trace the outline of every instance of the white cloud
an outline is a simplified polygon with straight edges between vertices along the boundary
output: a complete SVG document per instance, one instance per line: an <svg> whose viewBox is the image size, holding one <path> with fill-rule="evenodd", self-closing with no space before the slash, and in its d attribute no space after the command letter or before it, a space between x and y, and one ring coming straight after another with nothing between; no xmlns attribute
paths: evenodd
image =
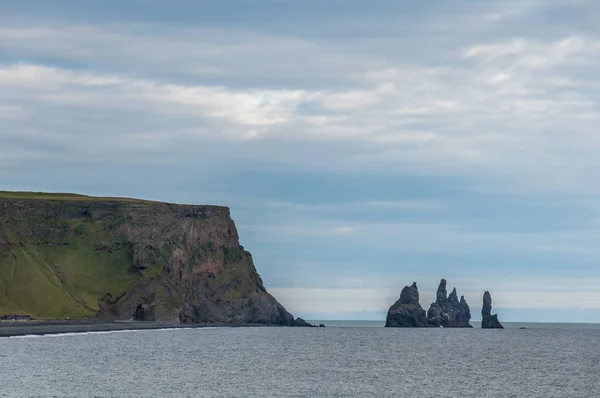
<svg viewBox="0 0 600 398"><path fill-rule="evenodd" d="M329 94L321 99L322 104L325 109L337 111L353 111L376 105L380 102L380 98L376 95L378 94L371 91L350 91L346 92L342 92Z"/></svg>
<svg viewBox="0 0 600 398"><path fill-rule="evenodd" d="M492 60L496 58L508 55L522 54L528 46L526 41L522 39L514 39L508 42L496 44L477 45L467 48L465 51L465 58L483 57L487 60Z"/></svg>
<svg viewBox="0 0 600 398"><path fill-rule="evenodd" d="M495 84L508 81L515 77L519 79L527 78L529 87L546 88L544 82L539 80L539 76L531 73L539 73L543 70L553 78L557 78L561 75L568 75L572 73L568 68L594 67L599 66L598 56L600 52L600 39L580 36L569 36L550 41L528 40L521 38L516 38L496 43L470 46L462 51L466 59L479 59L483 65L496 71L490 81Z"/></svg>
<svg viewBox="0 0 600 398"><path fill-rule="evenodd" d="M230 149L237 156L311 169L376 171L384 168L400 172L449 173L479 178L487 185L499 184L512 191L567 190L595 190L591 171L598 163L593 150L600 147L594 127L600 119L597 97L600 81L595 73L577 73L596 64L599 42L593 35L566 36L548 40L517 37L453 48L451 61L444 64L425 62L411 56L390 59L385 53L372 60L359 52L352 54L330 43L236 31L219 36L217 30L183 30L146 26L79 26L28 28L8 24L0 33L0 47L25 56L55 51L57 55L98 67L81 70L32 63L6 64L0 70L0 107L17 106L30 119L0 130L1 136L14 136L25 129L46 136L66 136L68 129L91 135L101 130L106 137L118 130L121 141L133 142L140 137L152 137L151 142L179 142L189 148L196 136L216 142L236 140L241 142L261 140L265 143L250 150ZM184 78L185 70L204 67L216 60L224 61L227 79ZM320 74L312 68L314 63L336 75L333 85L316 88L308 77ZM248 78L246 65L258 73L260 63L276 70L262 70L263 78L250 85L235 80ZM80 153L75 140L65 137L67 152ZM140 73L124 72L122 63L136 64ZM312 157L315 146L321 146L328 156ZM145 144L137 148L161 152L159 145ZM333 57L337 71L325 66ZM110 146L96 145L96 154ZM278 84L264 80L276 75ZM103 117L91 124L85 119ZM286 88L285 80L298 88Z"/></svg>
<svg viewBox="0 0 600 398"><path fill-rule="evenodd" d="M184 108L187 113L201 112L205 116L224 119L232 123L247 126L267 126L289 121L293 114L295 107L304 100L306 93L302 91L270 91L264 90L237 92L223 87L189 86L161 83L136 79L126 79L121 77L26 64L18 64L0 68L0 87L32 90L27 100L46 101L49 107L57 103L74 107L103 108L155 106L153 111L164 111L161 107L166 106L168 112L173 112L176 107Z"/></svg>

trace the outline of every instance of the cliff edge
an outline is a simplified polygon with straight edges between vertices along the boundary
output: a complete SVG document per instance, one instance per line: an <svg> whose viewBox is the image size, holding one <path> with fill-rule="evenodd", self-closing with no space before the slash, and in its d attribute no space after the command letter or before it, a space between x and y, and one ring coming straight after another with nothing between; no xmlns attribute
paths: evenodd
<svg viewBox="0 0 600 398"><path fill-rule="evenodd" d="M227 207L183 205L119 198L98 198L79 195L0 192L0 313L25 313L39 319L94 318L106 320L145 320L187 323L257 324L294 325L294 317L267 292L253 262L252 255L240 245L237 230Z"/></svg>

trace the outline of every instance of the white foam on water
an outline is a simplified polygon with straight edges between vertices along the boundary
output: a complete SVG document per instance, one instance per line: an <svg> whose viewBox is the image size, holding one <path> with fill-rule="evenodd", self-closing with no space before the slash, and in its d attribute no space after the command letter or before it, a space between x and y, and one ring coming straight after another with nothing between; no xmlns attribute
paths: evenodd
<svg viewBox="0 0 600 398"><path fill-rule="evenodd" d="M192 330L198 330L217 329L217 327L209 327L187 328L178 328L174 327L172 328L148 329L132 329L120 330L98 331L72 332L60 333L38 334L31 334L15 336L8 336L8 338L20 339L27 338L56 337L76 336L95 335L122 333L145 332L173 331Z"/></svg>
<svg viewBox="0 0 600 398"><path fill-rule="evenodd" d="M33 338L44 337L41 335L22 335L20 336L13 336L3 337L6 338Z"/></svg>

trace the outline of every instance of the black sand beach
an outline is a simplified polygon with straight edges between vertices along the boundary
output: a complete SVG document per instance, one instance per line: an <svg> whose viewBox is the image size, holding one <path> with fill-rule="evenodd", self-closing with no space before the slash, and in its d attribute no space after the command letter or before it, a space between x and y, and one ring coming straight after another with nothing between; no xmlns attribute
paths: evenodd
<svg viewBox="0 0 600 398"><path fill-rule="evenodd" d="M211 327L240 326L267 326L263 325L248 324L240 325L210 324L181 324L169 323L147 322L110 322L88 321L31 321L29 322L0 322L0 338L5 337L31 335L40 335L70 333L128 330L164 329L177 328L186 329Z"/></svg>

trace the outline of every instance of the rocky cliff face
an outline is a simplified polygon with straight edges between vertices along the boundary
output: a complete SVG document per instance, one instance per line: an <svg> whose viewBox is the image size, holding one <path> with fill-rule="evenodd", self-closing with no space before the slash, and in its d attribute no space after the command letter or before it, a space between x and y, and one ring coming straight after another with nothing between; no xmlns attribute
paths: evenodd
<svg viewBox="0 0 600 398"><path fill-rule="evenodd" d="M238 233L227 207L179 205L126 199L108 199L71 195L48 195L5 193L0 196L0 313L28 313L38 318L74 318L95 317L106 320L129 319L193 323L246 323L294 325L294 318L266 290L255 268L252 257L239 243Z"/></svg>
<svg viewBox="0 0 600 398"><path fill-rule="evenodd" d="M482 329L504 329L503 325L499 322L497 314L491 315L492 303L492 299L490 294L487 290L483 295L482 318Z"/></svg>
<svg viewBox="0 0 600 398"><path fill-rule="evenodd" d="M399 299L396 303L392 305L388 312L385 327L428 327L429 325L426 317L426 313L419 303L419 294L416 282L415 282L410 286L405 286L402 291Z"/></svg>
<svg viewBox="0 0 600 398"><path fill-rule="evenodd" d="M436 302L433 303L427 313L428 322L433 326L438 327L473 327L470 325L471 311L463 295L459 300L455 287L449 296L446 289L447 281L442 279L438 288Z"/></svg>

